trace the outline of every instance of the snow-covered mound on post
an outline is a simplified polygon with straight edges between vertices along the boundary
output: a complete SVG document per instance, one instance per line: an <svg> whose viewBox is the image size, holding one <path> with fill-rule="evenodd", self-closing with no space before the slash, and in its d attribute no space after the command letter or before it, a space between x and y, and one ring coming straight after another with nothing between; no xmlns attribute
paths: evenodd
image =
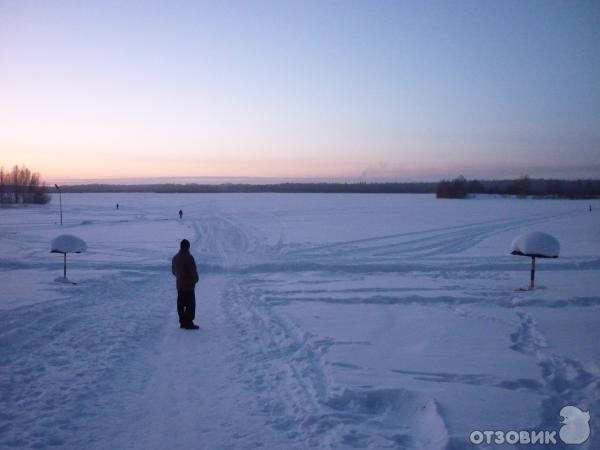
<svg viewBox="0 0 600 450"><path fill-rule="evenodd" d="M557 258L559 255L560 245L557 239L550 235L542 232L529 232L516 237L511 244L511 254L525 256L551 258Z"/></svg>
<svg viewBox="0 0 600 450"><path fill-rule="evenodd" d="M58 253L81 253L87 251L87 244L81 239L75 236L71 235L64 234L57 237L51 241L51 252Z"/></svg>

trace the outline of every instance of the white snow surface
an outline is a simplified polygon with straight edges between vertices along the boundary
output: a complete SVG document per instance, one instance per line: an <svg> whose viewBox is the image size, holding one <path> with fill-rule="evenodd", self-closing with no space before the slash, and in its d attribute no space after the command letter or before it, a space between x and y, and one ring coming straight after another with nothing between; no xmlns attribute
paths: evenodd
<svg viewBox="0 0 600 450"><path fill-rule="evenodd" d="M87 251L87 244L81 239L72 235L64 234L58 236L51 241L51 252L66 253L81 253Z"/></svg>
<svg viewBox="0 0 600 450"><path fill-rule="evenodd" d="M511 252L527 256L538 256L542 257L555 258L559 256L560 248L560 244L556 238L546 233L535 231L522 234L514 239L511 245Z"/></svg>
<svg viewBox="0 0 600 450"><path fill-rule="evenodd" d="M560 430L560 409L571 404L591 413L591 439L576 448L600 449L600 234L600 206L588 211L588 201L485 198L440 201L429 195L143 194L64 194L64 226L58 225L58 197L50 205L0 208L0 448L133 449L343 449L347 448L474 449L468 434L478 430ZM198 331L181 330L177 324L175 282L169 264L182 238L188 238L201 276L196 290ZM545 261L538 269L539 288L531 292L518 290L528 278L529 262L505 252L513 236L535 230L549 233L562 241L561 259ZM63 232L78 234L90 244L71 271L79 285L53 283L63 264L47 252L49 239Z"/></svg>

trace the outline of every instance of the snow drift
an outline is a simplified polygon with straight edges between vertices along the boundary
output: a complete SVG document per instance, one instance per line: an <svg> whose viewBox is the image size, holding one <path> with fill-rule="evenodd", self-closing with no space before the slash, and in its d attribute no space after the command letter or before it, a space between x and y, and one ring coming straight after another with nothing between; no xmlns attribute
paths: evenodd
<svg viewBox="0 0 600 450"><path fill-rule="evenodd" d="M557 239L550 235L542 232L529 232L521 235L514 239L511 245L511 254L516 255L538 257L555 258L559 257L560 245Z"/></svg>
<svg viewBox="0 0 600 450"><path fill-rule="evenodd" d="M64 234L57 237L51 241L51 253L81 253L87 251L87 244L81 239L72 235Z"/></svg>

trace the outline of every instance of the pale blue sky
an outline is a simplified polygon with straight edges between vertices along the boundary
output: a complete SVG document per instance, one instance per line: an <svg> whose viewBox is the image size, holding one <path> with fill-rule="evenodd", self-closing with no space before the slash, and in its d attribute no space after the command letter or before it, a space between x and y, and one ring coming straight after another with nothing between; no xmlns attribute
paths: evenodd
<svg viewBox="0 0 600 450"><path fill-rule="evenodd" d="M600 177L600 3L594 1L300 2L121 2L38 2L0 1L0 165L24 164L50 178L154 176L389 177L400 179L432 179L460 174L479 177L532 176Z"/></svg>

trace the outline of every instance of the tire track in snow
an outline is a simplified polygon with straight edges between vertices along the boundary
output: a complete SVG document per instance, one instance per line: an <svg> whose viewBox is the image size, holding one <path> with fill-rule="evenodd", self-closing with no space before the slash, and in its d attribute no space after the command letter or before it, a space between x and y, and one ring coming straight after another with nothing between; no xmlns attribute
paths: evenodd
<svg viewBox="0 0 600 450"><path fill-rule="evenodd" d="M564 213L517 219L512 218L500 221L496 220L464 225L438 228L429 230L410 232L335 243L292 250L286 253L287 256L302 257L327 257L338 258L345 257L360 258L390 256L399 256L424 257L458 253L466 250L491 237L496 234L536 224L566 215Z"/></svg>

